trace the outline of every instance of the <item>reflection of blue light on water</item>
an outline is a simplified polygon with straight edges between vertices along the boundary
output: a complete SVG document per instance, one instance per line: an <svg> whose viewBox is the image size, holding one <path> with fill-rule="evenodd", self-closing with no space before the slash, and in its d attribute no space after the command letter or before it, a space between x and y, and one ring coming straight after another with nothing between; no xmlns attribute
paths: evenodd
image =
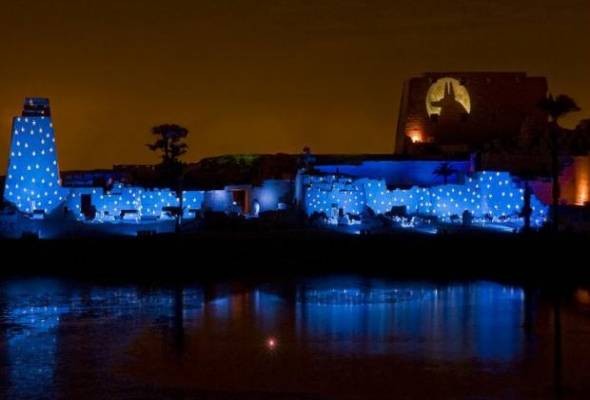
<svg viewBox="0 0 590 400"><path fill-rule="evenodd" d="M257 329L267 333L272 333L276 331L284 314L285 308L285 302L280 296L259 290L245 293L226 293L220 292L217 297L208 301L206 305L207 313L214 318L217 323L225 323L234 319L252 316L255 321Z"/></svg>
<svg viewBox="0 0 590 400"><path fill-rule="evenodd" d="M5 300L0 311L0 323L8 328L4 330L7 365L6 372L8 394L14 397L40 398L46 393L56 393L55 376L68 378L72 362L84 365L111 359L111 355L124 353L146 330L167 333L172 322L189 329L187 338L212 333L211 340L214 344L236 336L246 341L253 339L268 350L281 351L301 345L314 356L383 355L431 360L460 361L468 360L509 362L520 356L523 344L524 293L521 289L489 283L439 285L391 282L383 280L352 278L305 281L302 285L270 287L268 292L241 287L205 303L201 289L182 289L182 293L173 289L143 290L133 287L112 288L104 287L70 287L50 281L27 284L7 284L0 287L0 294ZM92 379L101 378L110 372L88 370ZM84 371L77 371L84 379L89 378Z"/></svg>
<svg viewBox="0 0 590 400"><path fill-rule="evenodd" d="M346 289L308 290L301 295L302 301L307 303L312 302L322 305L323 304L337 306L376 304L387 303L393 303L410 299L425 294L424 289L398 288L384 289L374 288L368 289L348 288Z"/></svg>
<svg viewBox="0 0 590 400"><path fill-rule="evenodd" d="M254 293L254 305L257 325L263 332L272 332L278 330L279 319L284 302L279 296L263 292L256 290Z"/></svg>
<svg viewBox="0 0 590 400"><path fill-rule="evenodd" d="M446 359L461 359L473 357L484 359L508 360L518 356L522 345L522 322L524 294L522 290L489 283L446 286L441 288L425 285L393 285L389 287L371 287L376 285L357 283L356 287L347 284L328 288L309 287L299 291L296 318L298 335L304 335L323 351L343 353L397 353L424 355Z"/></svg>
<svg viewBox="0 0 590 400"><path fill-rule="evenodd" d="M117 352L146 326L154 324L168 324L171 319L175 317L175 303L178 298L174 290L155 290L143 291L133 287L113 288L104 287L78 288L74 289L50 280L14 282L0 286L0 292L6 299L6 309L4 314L0 314L0 323L8 327L5 331L5 337L7 364L8 398L42 398L53 389L58 351L64 352L58 346L60 338L60 326L73 321L86 321L80 327L84 326L92 319L93 331L98 335L112 327L119 328L121 321L130 321L126 329L115 331L117 339L103 343L102 355L112 351ZM201 289L182 289L182 307L185 328L195 322L195 315L202 309L203 295ZM67 353L58 356L68 358ZM100 357L97 353L88 357Z"/></svg>
<svg viewBox="0 0 590 400"><path fill-rule="evenodd" d="M475 333L476 337L475 341L477 354L482 358L489 359L506 359L518 352L522 342L522 325L524 318L524 291L520 289L504 287L499 285L486 285L474 293L474 302L477 306L473 315L474 324L477 328Z"/></svg>
<svg viewBox="0 0 590 400"><path fill-rule="evenodd" d="M67 307L28 307L24 309L15 308L9 315L9 319L19 327L20 332L11 334L7 341L9 363L13 366L9 373L9 379L12 384L10 392L18 393L19 397L41 398L45 390L52 385L56 361L55 357L56 349L56 330L62 313L67 311Z"/></svg>
<svg viewBox="0 0 590 400"><path fill-rule="evenodd" d="M73 313L82 312L90 309L95 317L101 317L116 318L128 316L136 317L143 316L154 318L172 317L174 312L175 294L174 290L158 290L142 291L134 287L122 288L105 288L97 287L85 292L78 291L71 294L69 299ZM201 290L185 288L182 292L182 298L183 308L185 312L201 308L203 304L203 295Z"/></svg>
<svg viewBox="0 0 590 400"><path fill-rule="evenodd" d="M7 308L6 319L9 327L6 336L8 362L11 367L8 374L11 384L8 391L9 397L19 397L42 398L46 390L52 386L56 362L55 358L56 350L56 332L62 315L69 311L69 306L65 304L55 303L51 296L59 290L59 286L53 282L47 282L43 281L24 286L17 284L2 288L7 296ZM30 295L23 301L23 293L35 293L41 286L49 295L40 296ZM18 297L18 301L12 302L13 296Z"/></svg>
<svg viewBox="0 0 590 400"><path fill-rule="evenodd" d="M207 306L208 312L210 312L215 319L222 321L226 321L230 319L231 313L231 307L230 296L225 296L218 298L214 299L207 302Z"/></svg>

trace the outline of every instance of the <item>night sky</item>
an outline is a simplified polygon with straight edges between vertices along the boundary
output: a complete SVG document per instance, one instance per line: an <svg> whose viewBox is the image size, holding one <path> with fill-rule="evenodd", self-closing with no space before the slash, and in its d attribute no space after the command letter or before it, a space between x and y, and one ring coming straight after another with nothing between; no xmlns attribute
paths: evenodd
<svg viewBox="0 0 590 400"><path fill-rule="evenodd" d="M426 71L451 70L523 70L530 74L548 76L552 92L571 94L585 110L566 122L571 126L579 119L590 116L589 73L590 2L586 0L505 0L497 1L473 0L444 1L280 0L167 0L163 1L115 0L23 1L4 1L0 14L2 95L0 99L0 165L5 165L12 116L20 113L24 96L45 96L51 98L61 169L105 168L117 163L152 163L158 159L144 145L151 140L149 128L157 123L172 122L184 125L191 130L187 161L224 153L297 152L306 144L315 152L369 152L384 153L392 151L402 82L406 77Z"/></svg>

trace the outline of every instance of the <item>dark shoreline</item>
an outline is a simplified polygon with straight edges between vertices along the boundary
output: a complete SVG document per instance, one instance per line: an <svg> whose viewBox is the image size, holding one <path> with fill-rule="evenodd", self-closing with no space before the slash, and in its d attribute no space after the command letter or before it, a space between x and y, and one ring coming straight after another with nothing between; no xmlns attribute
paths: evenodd
<svg viewBox="0 0 590 400"><path fill-rule="evenodd" d="M0 241L0 251L5 258L0 276L63 276L77 278L165 282L205 279L235 278L246 279L292 277L302 275L319 275L336 273L369 275L398 279L443 280L485 279L509 281L535 285L578 284L590 283L590 235L563 234L558 236L542 234L523 235L457 233L431 236L401 233L359 236L312 231L224 231L177 236L173 235L126 239L96 238L49 240L22 239Z"/></svg>

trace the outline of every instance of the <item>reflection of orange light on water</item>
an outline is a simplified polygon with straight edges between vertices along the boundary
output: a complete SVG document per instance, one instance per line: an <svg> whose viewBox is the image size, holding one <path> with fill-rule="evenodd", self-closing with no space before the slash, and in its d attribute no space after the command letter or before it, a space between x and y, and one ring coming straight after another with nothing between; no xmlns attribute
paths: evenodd
<svg viewBox="0 0 590 400"><path fill-rule="evenodd" d="M413 129L409 131L408 136L412 142L413 143L419 143L423 142L423 135L421 131L417 129Z"/></svg>

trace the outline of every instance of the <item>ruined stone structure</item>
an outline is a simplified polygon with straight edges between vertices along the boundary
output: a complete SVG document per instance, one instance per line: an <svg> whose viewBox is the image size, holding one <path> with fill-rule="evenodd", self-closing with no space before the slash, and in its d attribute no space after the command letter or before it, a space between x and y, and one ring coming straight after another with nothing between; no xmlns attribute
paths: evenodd
<svg viewBox="0 0 590 400"><path fill-rule="evenodd" d="M513 137L532 129L541 129L546 120L545 115L538 109L538 103L547 94L547 80L543 77L528 77L525 73L491 72L442 72L438 73L426 73L421 76L411 78L404 83L397 129L395 153L400 154L412 153L412 143L434 143L443 151L469 151L481 148L491 142Z"/></svg>

